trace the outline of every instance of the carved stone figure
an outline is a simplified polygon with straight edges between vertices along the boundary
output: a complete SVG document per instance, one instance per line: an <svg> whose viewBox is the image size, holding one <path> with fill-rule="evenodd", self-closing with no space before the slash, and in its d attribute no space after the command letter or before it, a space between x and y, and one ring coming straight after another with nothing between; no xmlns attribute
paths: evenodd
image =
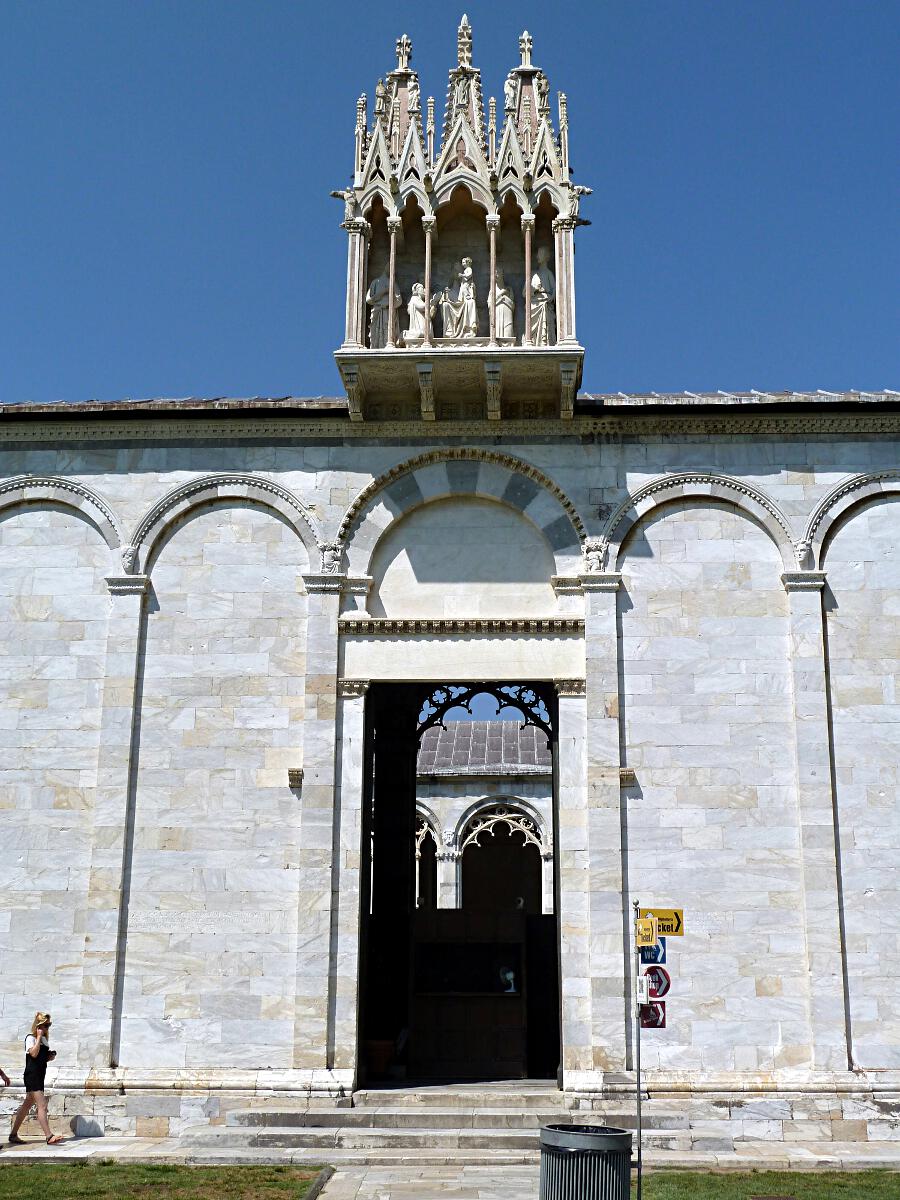
<svg viewBox="0 0 900 1200"><path fill-rule="evenodd" d="M534 84L536 92L538 112L543 113L549 110L549 81L542 71L538 71L535 76Z"/></svg>
<svg viewBox="0 0 900 1200"><path fill-rule="evenodd" d="M371 316L369 336L369 347L375 349L385 347L388 341L389 325L390 286L387 274L383 273L372 281L366 296L366 302L371 308ZM394 291L393 304L397 309L402 303L400 294L395 285Z"/></svg>
<svg viewBox="0 0 900 1200"><path fill-rule="evenodd" d="M555 331L555 277L548 267L549 249L542 245L537 251L537 266L533 271L530 281L526 281L526 288L531 287L531 343L536 346L550 345ZM528 293L523 288L523 295Z"/></svg>
<svg viewBox="0 0 900 1200"><path fill-rule="evenodd" d="M342 554L342 545L338 542L326 542L321 545L322 567L323 574L334 574L339 573Z"/></svg>
<svg viewBox="0 0 900 1200"><path fill-rule="evenodd" d="M137 562L138 552L138 548L133 545L126 545L121 552L121 558L124 571L128 574L133 573Z"/></svg>
<svg viewBox="0 0 900 1200"><path fill-rule="evenodd" d="M410 113L418 113L420 110L420 88L417 76L411 76L408 83L407 92L407 111Z"/></svg>
<svg viewBox="0 0 900 1200"><path fill-rule="evenodd" d="M511 72L507 77L504 83L504 108L506 113L514 113L515 109L517 77Z"/></svg>
<svg viewBox="0 0 900 1200"><path fill-rule="evenodd" d="M502 268L497 267L496 274L494 297L495 315L495 334L498 339L512 339L514 335L514 314L515 304L511 288L506 286Z"/></svg>
<svg viewBox="0 0 900 1200"><path fill-rule="evenodd" d="M432 299L426 314L425 289L423 283L417 282L412 286L412 292L407 307L409 322L406 337L407 342L414 339L423 339L431 334L431 322L436 310L436 300Z"/></svg>
<svg viewBox="0 0 900 1200"><path fill-rule="evenodd" d="M474 277L471 258L465 257L458 266L454 265L450 280L441 297L441 307L444 338L472 338L477 336L477 316Z"/></svg>
<svg viewBox="0 0 900 1200"><path fill-rule="evenodd" d="M582 195L588 195L592 194L593 189L589 187L581 185L572 185L569 190L569 216L577 218L579 214L580 199Z"/></svg>
<svg viewBox="0 0 900 1200"><path fill-rule="evenodd" d="M382 79L378 79L375 90L374 112L375 118L383 118L386 110L386 100L387 92Z"/></svg>

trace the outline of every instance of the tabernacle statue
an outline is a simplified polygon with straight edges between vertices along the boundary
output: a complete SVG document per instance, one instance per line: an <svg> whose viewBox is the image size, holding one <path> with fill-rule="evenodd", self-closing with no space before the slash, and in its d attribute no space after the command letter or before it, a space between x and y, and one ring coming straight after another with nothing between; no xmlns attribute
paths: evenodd
<svg viewBox="0 0 900 1200"><path fill-rule="evenodd" d="M514 339L514 310L515 304L511 288L505 285L503 270L498 265L496 273L494 297L495 315L495 335L497 339Z"/></svg>
<svg viewBox="0 0 900 1200"><path fill-rule="evenodd" d="M423 339L431 334L431 319L435 314L437 302L433 298L429 306L429 310L426 314L425 293L424 283L418 282L413 284L412 291L407 307L409 323L405 336L408 343L411 339Z"/></svg>
<svg viewBox="0 0 900 1200"><path fill-rule="evenodd" d="M373 280L366 295L366 302L371 308L371 316L369 336L369 348L384 348L388 342L389 330L389 299L390 287L387 273L382 273ZM400 294L395 285L393 303L396 310L402 303ZM395 332L397 327L395 322Z"/></svg>
<svg viewBox="0 0 900 1200"><path fill-rule="evenodd" d="M555 277L548 267L549 249L542 245L537 252L537 267L533 270L530 281L526 282L526 288L531 287L531 343L536 346L550 345L555 332ZM523 295L527 294L523 288Z"/></svg>
<svg viewBox="0 0 900 1200"><path fill-rule="evenodd" d="M467 257L452 267L450 280L441 295L440 302L443 328L442 333L444 338L464 339L477 337L477 316L474 277L471 258Z"/></svg>

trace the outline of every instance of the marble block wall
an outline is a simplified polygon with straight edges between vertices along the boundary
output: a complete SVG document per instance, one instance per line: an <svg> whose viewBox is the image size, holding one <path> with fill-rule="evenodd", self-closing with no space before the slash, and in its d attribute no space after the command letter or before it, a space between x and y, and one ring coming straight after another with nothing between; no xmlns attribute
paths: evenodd
<svg viewBox="0 0 900 1200"><path fill-rule="evenodd" d="M826 548L824 563L829 590L825 595L835 753L835 789L838 807L846 932L852 1060L860 1068L900 1068L900 874L897 863L900 834L900 498L894 497L867 504L839 527Z"/></svg>
<svg viewBox="0 0 900 1200"><path fill-rule="evenodd" d="M79 1021L84 933L77 920L88 886L109 601L104 580L110 554L96 526L68 508L47 506L0 511L0 821L2 825L0 871L0 1062L11 1075L20 1076L24 1041L36 1009L52 1012L55 1038L71 1042L76 1040Z"/></svg>
<svg viewBox="0 0 900 1200"><path fill-rule="evenodd" d="M644 1031L642 1052L648 1069L761 1072L809 1065L808 983L805 958L790 686L787 598L780 580L782 562L767 532L729 507L712 501L701 505L672 502L636 526L623 548L619 602L622 673L621 711L628 764L636 772L636 783L627 789L628 896L648 905L684 907L689 935L669 938L667 966L673 978L666 1031Z"/></svg>
<svg viewBox="0 0 900 1200"><path fill-rule="evenodd" d="M173 529L151 564L152 592L147 608L141 673L133 848L118 1060L136 1069L258 1068L287 1065L291 1054L296 980L299 800L288 785L288 767L302 763L306 602L300 573L306 569L306 552L296 533L277 517L251 507L222 506L202 509Z"/></svg>

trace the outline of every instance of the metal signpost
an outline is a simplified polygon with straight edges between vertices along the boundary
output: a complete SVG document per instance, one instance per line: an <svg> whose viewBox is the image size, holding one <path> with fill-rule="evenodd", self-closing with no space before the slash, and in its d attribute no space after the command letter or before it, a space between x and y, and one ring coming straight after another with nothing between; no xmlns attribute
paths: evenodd
<svg viewBox="0 0 900 1200"><path fill-rule="evenodd" d="M636 899L633 903L634 917L634 1017L635 1039L637 1164L637 1200L642 1200L642 1101L641 1070L641 1028L661 1029L666 1027L666 1003L664 999L671 989L671 975L664 965L667 955L666 936L684 936L683 909L642 908ZM648 967L641 976L641 963Z"/></svg>

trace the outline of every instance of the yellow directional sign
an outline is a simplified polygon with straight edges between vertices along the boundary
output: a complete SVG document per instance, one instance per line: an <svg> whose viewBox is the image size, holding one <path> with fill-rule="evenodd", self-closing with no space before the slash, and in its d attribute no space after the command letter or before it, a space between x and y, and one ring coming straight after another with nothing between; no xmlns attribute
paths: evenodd
<svg viewBox="0 0 900 1200"><path fill-rule="evenodd" d="M657 923L654 917L645 917L642 911L642 918L635 921L635 945L640 948L656 946L658 940Z"/></svg>
<svg viewBox="0 0 900 1200"><path fill-rule="evenodd" d="M662 936L684 936L684 928L683 909L648 908L639 909L639 914L641 918L655 917L658 922L658 933Z"/></svg>

